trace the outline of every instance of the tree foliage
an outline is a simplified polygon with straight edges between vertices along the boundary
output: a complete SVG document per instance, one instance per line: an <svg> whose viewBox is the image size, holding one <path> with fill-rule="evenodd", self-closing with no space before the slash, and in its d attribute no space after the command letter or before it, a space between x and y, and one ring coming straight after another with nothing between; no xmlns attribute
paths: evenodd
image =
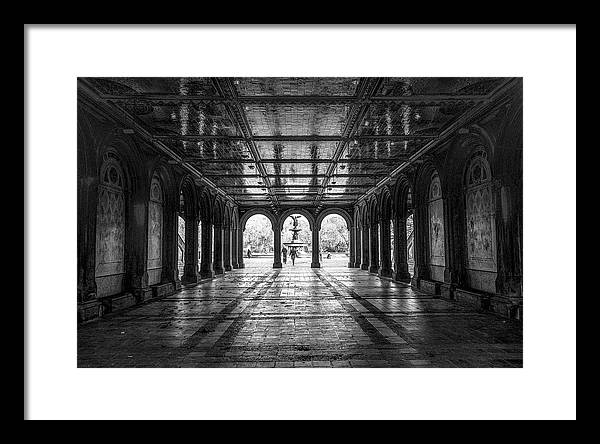
<svg viewBox="0 0 600 444"><path fill-rule="evenodd" d="M244 254L249 247L254 254L271 254L273 251L274 239L270 220L266 217L262 215L256 215L248 219L244 233ZM347 252L349 247L349 232L345 221L341 216L335 215L330 215L325 218L322 223L320 234L321 249L326 252ZM298 226L301 230L298 237L298 241L306 244L305 252L311 251L312 247L312 233L307 219L301 216L298 220ZM289 216L283 224L282 239L282 247L287 243L292 241L293 232L289 230L293 227L293 219Z"/></svg>
<svg viewBox="0 0 600 444"><path fill-rule="evenodd" d="M254 254L267 254L273 252L274 238L271 223L267 217L263 215L254 215L248 219L243 237L244 239L244 254L249 247Z"/></svg>
<svg viewBox="0 0 600 444"><path fill-rule="evenodd" d="M347 252L349 247L349 234L346 222L341 216L335 215L331 215L324 218L321 227L320 236L321 250L328 252Z"/></svg>

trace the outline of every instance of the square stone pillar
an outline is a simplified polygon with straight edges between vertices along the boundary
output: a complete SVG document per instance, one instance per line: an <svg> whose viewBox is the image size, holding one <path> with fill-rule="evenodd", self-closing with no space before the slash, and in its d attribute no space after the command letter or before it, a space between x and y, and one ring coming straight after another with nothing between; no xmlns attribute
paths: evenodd
<svg viewBox="0 0 600 444"><path fill-rule="evenodd" d="M362 232L360 227L356 226L355 228L354 226L355 236L355 242L354 246L355 250L355 259L353 267L356 268L360 268L361 266L362 244L361 240Z"/></svg>
<svg viewBox="0 0 600 444"><path fill-rule="evenodd" d="M237 241L238 245L238 268L245 268L244 257L245 251L244 253L243 236L243 232L245 231L240 228L238 231Z"/></svg>
<svg viewBox="0 0 600 444"><path fill-rule="evenodd" d="M370 234L368 226L363 226L362 231L362 260L360 268L363 270L369 270L369 244L370 244L369 240Z"/></svg>
<svg viewBox="0 0 600 444"><path fill-rule="evenodd" d="M380 254L380 267L378 271L379 276L384 277L392 277L391 250L391 245L390 220L383 220L379 223L381 227L379 231L381 249Z"/></svg>
<svg viewBox="0 0 600 444"><path fill-rule="evenodd" d="M213 226L208 220L202 223L201 233L202 237L201 263L200 270L200 277L203 279L209 278L213 278L214 274L212 266L212 247L213 243L212 230Z"/></svg>
<svg viewBox="0 0 600 444"><path fill-rule="evenodd" d="M408 269L407 237L406 218L396 218L394 224L394 260L395 268L392 275L393 280L406 283L410 283L411 276Z"/></svg>
<svg viewBox="0 0 600 444"><path fill-rule="evenodd" d="M197 255L198 247L198 218L191 216L185 216L185 240L184 263L184 270L182 278L182 284L192 284L198 282L198 253Z"/></svg>
<svg viewBox="0 0 600 444"><path fill-rule="evenodd" d="M277 230L274 230L274 257L273 268L282 268L281 249L282 249L281 242L281 231Z"/></svg>
<svg viewBox="0 0 600 444"><path fill-rule="evenodd" d="M224 274L223 259L223 226L214 224L214 240L213 263L213 269L216 275Z"/></svg>
<svg viewBox="0 0 600 444"><path fill-rule="evenodd" d="M228 226L224 226L223 231L223 265L224 271L231 271L233 268L231 262L231 228Z"/></svg>
<svg viewBox="0 0 600 444"><path fill-rule="evenodd" d="M349 231L349 257L348 268L353 268L355 265L355 245L356 231L354 227L348 227Z"/></svg>
<svg viewBox="0 0 600 444"><path fill-rule="evenodd" d="M379 265L379 251L378 226L377 222L371 224L369 228L370 236L370 241L369 256L370 262L368 271L371 273L378 273Z"/></svg>
<svg viewBox="0 0 600 444"><path fill-rule="evenodd" d="M237 269L241 267L239 267L239 244L238 240L239 232L239 228L233 228L231 231L231 261L233 269Z"/></svg>
<svg viewBox="0 0 600 444"><path fill-rule="evenodd" d="M314 225L312 232L312 259L311 268L320 268L320 260L319 255L320 249L319 232Z"/></svg>

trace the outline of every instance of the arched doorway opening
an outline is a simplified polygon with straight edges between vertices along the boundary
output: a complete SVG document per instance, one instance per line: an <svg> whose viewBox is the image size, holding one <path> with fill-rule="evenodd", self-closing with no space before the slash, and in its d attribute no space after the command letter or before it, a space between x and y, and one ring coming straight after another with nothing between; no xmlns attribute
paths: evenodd
<svg viewBox="0 0 600 444"><path fill-rule="evenodd" d="M310 224L306 217L298 213L294 213L289 215L283 222L281 235L282 253L281 255L283 267L290 266L294 266L311 267L312 241L312 232ZM292 243L303 244L298 247L289 247ZM295 251L295 256L292 261L292 251ZM297 220L297 227L294 226L294 220ZM297 239L294 240L294 233L297 233Z"/></svg>
<svg viewBox="0 0 600 444"><path fill-rule="evenodd" d="M322 267L346 267L349 259L349 232L346 220L341 216L337 214L330 214L325 217L321 223L319 235L320 245L320 263Z"/></svg>
<svg viewBox="0 0 600 444"><path fill-rule="evenodd" d="M274 235L271 220L263 214L255 214L246 221L245 228L243 234L243 250L245 267L267 266L271 266L273 261L274 251Z"/></svg>

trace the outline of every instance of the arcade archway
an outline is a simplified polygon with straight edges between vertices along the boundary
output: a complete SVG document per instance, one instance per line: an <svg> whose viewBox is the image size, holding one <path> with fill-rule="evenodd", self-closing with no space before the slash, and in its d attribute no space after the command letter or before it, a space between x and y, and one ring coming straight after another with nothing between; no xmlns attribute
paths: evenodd
<svg viewBox="0 0 600 444"><path fill-rule="evenodd" d="M256 214L245 220L245 228L243 232L243 250L242 250L244 262L246 267L269 265L272 263L274 254L274 234L271 221L267 216L260 214Z"/></svg>

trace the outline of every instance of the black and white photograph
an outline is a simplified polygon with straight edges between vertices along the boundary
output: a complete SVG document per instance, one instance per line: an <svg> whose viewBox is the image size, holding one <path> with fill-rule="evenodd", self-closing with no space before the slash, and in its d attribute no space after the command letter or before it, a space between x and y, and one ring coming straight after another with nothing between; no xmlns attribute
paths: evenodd
<svg viewBox="0 0 600 444"><path fill-rule="evenodd" d="M574 107L553 108L572 115L556 124L538 114L539 128L526 107L547 108L548 89L532 100L543 63L519 62L509 68L492 55L498 44L519 46L518 28L477 29L454 35L451 29L387 27L380 29L276 29L158 25L150 27L26 27L26 181L25 218L37 224L26 236L25 415L39 418L140 419L358 419L420 419L425 402L418 387L443 400L425 419L574 418L575 348L575 286L565 292L543 261L574 268L575 80L575 27L537 30L564 44L554 46L565 54L562 98ZM556 403L546 403L547 413L528 409L548 387L534 375L545 368L544 360L564 361L552 370L566 387L556 387ZM478 42L485 50L469 63L444 52L439 35L461 42ZM352 408L352 391L361 387L392 403L365 414ZM548 176L558 178L552 159L573 175L573 191L539 194ZM432 38L419 41L440 52L439 65L430 51L386 52L385 46L408 41L414 33ZM59 67L46 47L66 49L59 42L82 48L79 58ZM185 47L213 34L215 45L184 59ZM58 390L49 381L60 372L66 408L50 408ZM90 410L77 410L68 399L90 401L97 399ZM358 50L367 38L383 43L384 49ZM556 205L573 217L568 222L552 220ZM217 408L233 396L243 399L232 411ZM248 45L238 64L227 48ZM549 144L536 140L539 129L557 136ZM359 69L346 54L366 54ZM168 413L152 407L165 402L178 404ZM167 51L169 34L184 47ZM61 90L64 113L53 108ZM250 408L255 397L267 408ZM470 405L464 408L447 408L454 402ZM523 60L515 48L511 62ZM547 357L549 341L557 348ZM157 400L145 397L158 389ZM489 401L491 409L475 408Z"/></svg>
<svg viewBox="0 0 600 444"><path fill-rule="evenodd" d="M339 77L247 78L78 78L78 314L78 366L90 367L522 367L522 78L343 78Z"/></svg>

